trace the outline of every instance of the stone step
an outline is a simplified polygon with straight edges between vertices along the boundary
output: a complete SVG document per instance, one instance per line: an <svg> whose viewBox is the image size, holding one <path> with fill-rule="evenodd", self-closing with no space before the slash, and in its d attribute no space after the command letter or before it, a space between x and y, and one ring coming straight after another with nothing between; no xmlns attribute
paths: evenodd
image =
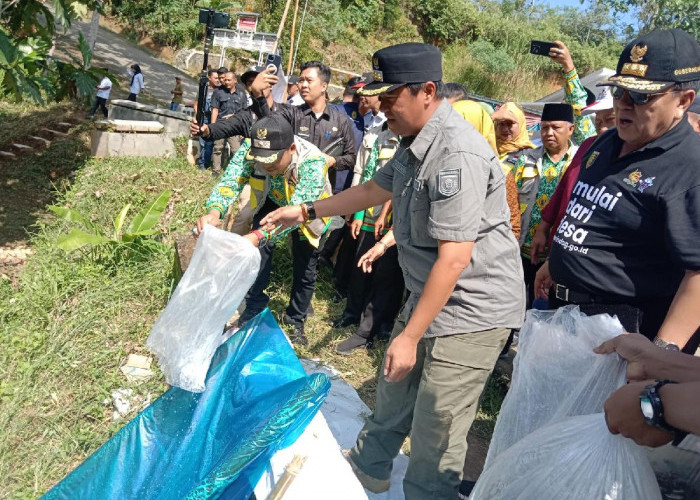
<svg viewBox="0 0 700 500"><path fill-rule="evenodd" d="M0 151L0 158L16 158L16 156L14 153L6 151Z"/></svg>
<svg viewBox="0 0 700 500"><path fill-rule="evenodd" d="M41 129L47 132L48 132L57 136L64 137L68 136L69 134L55 130L47 128L43 128Z"/></svg>
<svg viewBox="0 0 700 500"><path fill-rule="evenodd" d="M40 136L33 136L32 135L28 136L29 139L42 143L47 146L51 144L51 142L50 140Z"/></svg>
<svg viewBox="0 0 700 500"><path fill-rule="evenodd" d="M13 148L20 152L29 152L34 150L35 149L30 146L29 146L19 143L12 143L11 146Z"/></svg>

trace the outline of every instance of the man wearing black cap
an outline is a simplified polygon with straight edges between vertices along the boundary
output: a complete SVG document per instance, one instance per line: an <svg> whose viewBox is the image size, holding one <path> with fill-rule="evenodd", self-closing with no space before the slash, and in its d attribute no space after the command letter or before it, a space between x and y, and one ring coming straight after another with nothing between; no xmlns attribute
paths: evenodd
<svg viewBox="0 0 700 500"><path fill-rule="evenodd" d="M574 129L574 112L571 105L548 103L543 108L541 127L541 136L543 145L535 149L526 150L518 159L514 169L515 178L518 189L521 214L521 226L520 240L522 260L527 291L527 306L530 307L534 298L534 282L535 274L546 257L547 248L536 264L531 263L531 248L533 238L541 221L541 212L553 194L561 177L571 162L578 148L572 143L571 139Z"/></svg>
<svg viewBox="0 0 700 500"><path fill-rule="evenodd" d="M600 136L583 158L581 169L565 214L555 232L550 258L537 275L536 288L539 296L550 295L550 307L577 303L588 315L603 312L617 315L627 331L640 332L664 348L694 352L698 342L689 341L700 325L700 191L700 139L689 124L686 115L700 86L700 46L692 36L679 29L653 31L632 41L622 52L616 74L600 85L612 87L616 126Z"/></svg>
<svg viewBox="0 0 700 500"><path fill-rule="evenodd" d="M356 158L356 148L350 124L344 113L327 104L326 93L331 74L328 66L318 61L308 61L302 65L299 80L300 94L306 103L300 106L279 105L276 111L291 123L295 134L317 146L322 152L326 153L329 167L339 171L352 169ZM264 90L274 85L278 79L269 69L258 75L250 87L253 98L253 110L259 116L266 116L271 112L263 95Z"/></svg>
<svg viewBox="0 0 700 500"><path fill-rule="evenodd" d="M357 445L346 454L355 473L365 487L375 492L387 491L393 460L410 432L412 452L403 485L407 500L456 499L466 453L466 435L475 416L482 390L511 328L520 327L524 311L524 290L517 243L510 229L503 168L485 139L458 114L444 98L441 53L435 46L408 42L377 51L372 58L375 82L364 86L363 93L379 95L389 128L403 139L393 158L375 174L374 179L322 201L281 208L262 220L263 228L294 224L330 215L350 213L393 200L394 230L399 259L410 296L396 322L383 364L383 377L379 378L375 410L358 436Z"/></svg>
<svg viewBox="0 0 700 500"><path fill-rule="evenodd" d="M285 321L294 327L292 341L305 345L304 324L315 286L316 267L327 221L321 219L288 227L280 231L260 231L260 221L265 215L279 207L314 201L331 196L331 188L326 176L327 166L324 156L316 147L293 134L290 124L278 115L273 114L257 121L250 131L251 138L246 140L235 154L220 181L214 188L206 204L207 213L198 220L197 227L200 232L205 224L219 226L230 204L236 200L245 186L250 184L254 231L244 237L260 248L262 260L258 277L246 296L246 308L240 319L241 324L247 321L267 307L270 298L264 293L270 278L273 245L287 234L292 232L293 281L289 304L285 313Z"/></svg>

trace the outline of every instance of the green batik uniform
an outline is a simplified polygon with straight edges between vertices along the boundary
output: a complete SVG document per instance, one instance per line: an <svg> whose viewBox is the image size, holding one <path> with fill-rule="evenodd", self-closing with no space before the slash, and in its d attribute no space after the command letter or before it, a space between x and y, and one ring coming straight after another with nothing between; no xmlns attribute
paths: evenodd
<svg viewBox="0 0 700 500"><path fill-rule="evenodd" d="M569 149L558 162L554 162L543 147L524 151L519 158L514 169L514 173L519 193L519 197L521 217L521 234L519 242L521 246L521 255L529 259L533 237L541 220L541 212L548 202L555 190L559 180L568 167L576 152L578 147L570 143Z"/></svg>
<svg viewBox="0 0 700 500"><path fill-rule="evenodd" d="M373 178L378 169L382 167L388 160L392 158L398 147L399 142L397 136L387 129L378 134L377 138L374 142L364 169L360 179L360 184L366 183ZM363 221L361 229L368 232L373 233L377 219L381 212L382 206L378 205L355 213L353 219ZM387 228L382 233L386 234Z"/></svg>
<svg viewBox="0 0 700 500"><path fill-rule="evenodd" d="M581 116L581 110L586 107L587 93L579 77L575 68L569 72L564 74L565 82L564 88L565 92L565 101L574 108L574 124L573 141L576 145L580 145L584 140L597 134L594 123L590 115L585 116Z"/></svg>
<svg viewBox="0 0 700 500"><path fill-rule="evenodd" d="M292 162L284 174L272 175L260 169L256 170L255 161L245 159L250 146L250 140L246 139L242 145L236 152L220 180L212 191L206 205L207 210L216 209L223 217L231 203L235 202L246 184L251 185L251 209L254 215L263 207L266 197L280 207L300 204L307 201L316 201L330 196L332 191L326 175L327 171L326 161L319 150L309 142L295 136L296 150L293 155ZM319 219L311 222L286 228L272 236L269 242L274 243L298 227L303 235L314 247L318 247L318 240L325 230L328 220Z"/></svg>

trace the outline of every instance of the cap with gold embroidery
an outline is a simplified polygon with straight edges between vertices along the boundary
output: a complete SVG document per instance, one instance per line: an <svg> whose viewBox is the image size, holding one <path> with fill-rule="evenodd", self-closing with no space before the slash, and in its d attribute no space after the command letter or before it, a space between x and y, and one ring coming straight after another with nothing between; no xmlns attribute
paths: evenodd
<svg viewBox="0 0 700 500"><path fill-rule="evenodd" d="M256 121L250 132L251 146L245 157L246 160L267 164L276 162L283 151L289 148L294 141L294 136L292 128L288 121L278 114L271 114Z"/></svg>
<svg viewBox="0 0 700 500"><path fill-rule="evenodd" d="M370 96L388 92L401 86L413 83L422 83L430 81L436 82L442 80L442 56L440 50L436 47L428 44L418 43L405 43L384 48L376 52L372 58L372 81L358 90L358 94Z"/></svg>
<svg viewBox="0 0 700 500"><path fill-rule="evenodd" d="M700 80L700 46L695 38L681 29L655 30L639 37L628 44L621 54L615 74L597 86L617 86L625 89L642 93L654 93L662 91L677 83Z"/></svg>

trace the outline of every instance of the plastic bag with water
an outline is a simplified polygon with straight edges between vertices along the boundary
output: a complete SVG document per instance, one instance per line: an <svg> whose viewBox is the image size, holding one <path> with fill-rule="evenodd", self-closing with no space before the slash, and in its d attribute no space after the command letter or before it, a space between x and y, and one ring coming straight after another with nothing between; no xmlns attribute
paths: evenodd
<svg viewBox="0 0 700 500"><path fill-rule="evenodd" d="M287 339L267 309L247 324L217 350L206 379L206 391L197 394L173 387L137 416L43 497L47 500L62 499L120 500L248 499L274 453L295 441L318 411L330 388L330 380L323 374L307 375Z"/></svg>
<svg viewBox="0 0 700 500"><path fill-rule="evenodd" d="M625 383L626 362L616 355L597 355L592 348L624 332L618 320L607 315L586 316L575 306L569 306L553 311L529 310L522 329L510 388L501 408L489 448L484 470L470 499L519 499L562 498L583 500L592 498L619 499L657 499L661 496L653 474L645 476L651 469L643 450L632 441L609 433L604 420L603 405L610 394Z"/></svg>
<svg viewBox="0 0 700 500"><path fill-rule="evenodd" d="M257 277L260 265L260 251L242 237L207 225L199 237L190 263L165 309L155 323L147 340L147 346L157 357L168 384L195 392L203 392L205 378L212 356L222 340L222 333L228 319L233 315Z"/></svg>

